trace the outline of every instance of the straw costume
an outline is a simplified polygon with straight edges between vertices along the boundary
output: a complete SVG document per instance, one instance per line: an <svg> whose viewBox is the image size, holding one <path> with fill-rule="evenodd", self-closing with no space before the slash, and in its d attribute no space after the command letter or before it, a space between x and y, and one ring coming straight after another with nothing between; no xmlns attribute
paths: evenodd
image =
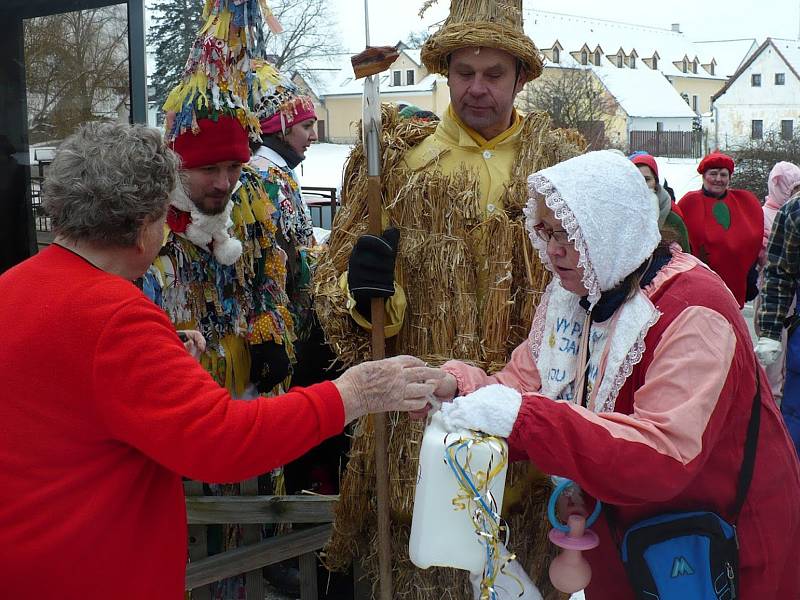
<svg viewBox="0 0 800 600"><path fill-rule="evenodd" d="M164 247L145 278L145 292L165 310L177 328L200 329L207 341L207 349L200 362L216 381L237 397L280 389L289 372L289 362L293 354L294 331L287 293L285 256L277 242L277 210L257 171L245 165L250 160L249 140L260 140L260 124L247 102L260 97L262 87L254 84L251 72L252 44L264 12L269 20L269 10L263 0L205 0L204 23L192 47L181 81L171 92L163 108L167 111L167 140L181 157L184 171L228 161L236 161L245 164L231 197L221 214L204 215L187 195L177 195L168 209ZM245 592L242 576L215 584L214 598L238 598ZM221 550L238 546L238 526L225 526L222 531ZM214 494L239 495L239 484L211 485ZM276 491L281 488L281 478L276 479Z"/></svg>
<svg viewBox="0 0 800 600"><path fill-rule="evenodd" d="M401 231L395 278L397 292L387 304L387 352L414 354L435 365L457 356L492 371L503 366L513 348L523 339L542 291L550 278L536 256L527 248L523 213L527 174L580 153L584 141L575 133L552 130L548 116L541 113L516 118L507 131L490 141L465 126L451 108L439 124L400 119L395 108L384 106L381 145L384 222ZM357 144L345 168L341 208L337 213L331 237L315 274L315 307L328 339L344 366L369 359L369 323L361 318L348 291L346 272L354 242L367 228L367 173L364 146ZM389 453L395 596L427 599L471 597L472 593L466 573L448 569L417 570L408 559L408 540L422 424L397 414L390 419ZM519 58L529 81L541 73L542 65L537 48L522 31L521 2L464 2L452 1L448 20L424 45L421 58L430 71L447 75L447 57L456 49L471 46L499 48ZM325 562L333 569L345 568L353 556L360 555L372 582L376 580L375 506L368 491L374 483L373 433L366 418L356 425L347 470L343 479L333 538L326 550ZM542 588L548 563L544 506L549 490L540 478L533 482L526 468L509 474L517 488L505 493L512 506L507 511L519 556Z"/></svg>

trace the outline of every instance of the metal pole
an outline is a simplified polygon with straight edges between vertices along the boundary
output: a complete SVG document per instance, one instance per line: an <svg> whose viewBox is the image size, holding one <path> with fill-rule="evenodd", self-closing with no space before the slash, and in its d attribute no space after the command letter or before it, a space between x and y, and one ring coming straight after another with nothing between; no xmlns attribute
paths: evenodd
<svg viewBox="0 0 800 600"><path fill-rule="evenodd" d="M129 60L130 94L131 112L130 119L132 123L147 124L148 104L148 93L147 89L145 32L144 0L128 0L127 6L128 18Z"/></svg>

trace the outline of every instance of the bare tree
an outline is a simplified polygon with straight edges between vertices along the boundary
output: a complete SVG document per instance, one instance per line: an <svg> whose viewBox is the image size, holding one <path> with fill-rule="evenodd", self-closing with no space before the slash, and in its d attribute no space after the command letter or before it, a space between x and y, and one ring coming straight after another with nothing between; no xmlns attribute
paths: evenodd
<svg viewBox="0 0 800 600"><path fill-rule="evenodd" d="M285 30L278 35L265 30L263 44L270 59L279 70L287 72L309 68L323 59L342 51L335 20L329 10L329 3L325 0L279 0L272 5L272 11Z"/></svg>
<svg viewBox="0 0 800 600"><path fill-rule="evenodd" d="M617 106L614 100L591 71L587 69L551 69L539 78L528 84L520 95L517 102L521 109L527 112L536 110L548 112L555 127L561 128L576 129L583 135L592 148L603 148L609 145L605 133L608 122L615 115Z"/></svg>
<svg viewBox="0 0 800 600"><path fill-rule="evenodd" d="M31 19L25 22L25 53L28 95L29 119L32 142L62 138L72 132L79 123L102 118L116 119L119 112L128 111L130 98L127 36L127 17L124 6L116 6L86 10Z"/></svg>

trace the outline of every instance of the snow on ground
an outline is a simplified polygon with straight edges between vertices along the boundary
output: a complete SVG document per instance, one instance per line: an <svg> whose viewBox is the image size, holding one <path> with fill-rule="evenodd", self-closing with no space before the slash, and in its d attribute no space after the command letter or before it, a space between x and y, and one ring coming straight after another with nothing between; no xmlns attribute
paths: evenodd
<svg viewBox="0 0 800 600"><path fill-rule="evenodd" d="M696 168L701 159L670 158L656 157L656 161L659 169L659 178L662 184L666 178L670 187L672 187L675 193L676 200L680 200L687 192L700 189L701 185L701 177L697 172Z"/></svg>
<svg viewBox="0 0 800 600"><path fill-rule="evenodd" d="M296 170L302 186L323 187L333 187L339 190L341 185L343 167L347 157L352 149L352 145L323 143L315 143L307 150L305 159Z"/></svg>

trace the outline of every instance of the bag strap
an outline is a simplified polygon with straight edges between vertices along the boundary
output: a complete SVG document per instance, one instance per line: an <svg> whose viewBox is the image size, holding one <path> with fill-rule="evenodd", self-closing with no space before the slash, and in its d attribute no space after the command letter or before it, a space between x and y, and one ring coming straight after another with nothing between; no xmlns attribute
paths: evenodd
<svg viewBox="0 0 800 600"><path fill-rule="evenodd" d="M755 457L759 436L761 408L760 377L758 363L755 364L756 388L747 431L742 462L737 485L737 492L732 514L734 523L736 522L746 497L752 479L755 462Z"/></svg>

